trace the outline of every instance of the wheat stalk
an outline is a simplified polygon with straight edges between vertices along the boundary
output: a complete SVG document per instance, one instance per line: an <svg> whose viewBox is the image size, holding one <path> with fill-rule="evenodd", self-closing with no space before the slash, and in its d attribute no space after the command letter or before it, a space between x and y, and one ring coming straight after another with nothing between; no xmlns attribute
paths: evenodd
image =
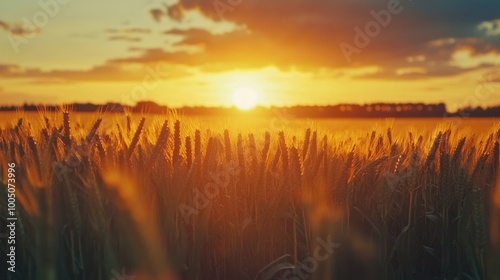
<svg viewBox="0 0 500 280"><path fill-rule="evenodd" d="M425 166L430 166L434 159L438 148L441 142L441 140L443 135L444 134L440 131L435 139L431 148L428 154L425 162Z"/></svg>
<svg viewBox="0 0 500 280"><path fill-rule="evenodd" d="M483 201L483 196L482 189L475 187L472 191L472 207L473 205L472 214L475 233L475 244L478 250L483 251L487 243L487 223L486 218L485 207Z"/></svg>
<svg viewBox="0 0 500 280"><path fill-rule="evenodd" d="M248 134L249 146L250 156L252 168L253 170L251 171L255 174L257 173L258 167L257 151L256 146L255 138L252 132L251 134Z"/></svg>
<svg viewBox="0 0 500 280"><path fill-rule="evenodd" d="M451 162L453 167L458 167L461 159L461 153L466 141L466 137L464 137L460 139L454 151Z"/></svg>
<svg viewBox="0 0 500 280"><path fill-rule="evenodd" d="M440 194L441 192L442 205L445 210L449 208L453 199L454 190L452 188L453 186L451 185L450 158L449 154L443 152L440 157L440 173L441 185Z"/></svg>
<svg viewBox="0 0 500 280"><path fill-rule="evenodd" d="M283 131L280 131L279 134L279 143L282 160L283 169L285 173L287 172L288 168L289 159L288 154L288 149L286 143L285 136Z"/></svg>
<svg viewBox="0 0 500 280"><path fill-rule="evenodd" d="M302 167L298 151L294 146L290 150L290 173L289 171L291 182L293 186L298 187L302 185Z"/></svg>
<svg viewBox="0 0 500 280"><path fill-rule="evenodd" d="M186 146L186 161L189 169L192 165L192 152L191 141L191 137L189 136L187 136L185 140Z"/></svg>
<svg viewBox="0 0 500 280"><path fill-rule="evenodd" d="M181 158L180 154L181 146L181 134L180 121L178 120L177 119L174 125L174 143L173 156L174 166L178 166L179 163Z"/></svg>
<svg viewBox="0 0 500 280"><path fill-rule="evenodd" d="M302 151L302 158L305 159L309 148L311 133L311 129L309 128L307 128L305 133L305 137L303 146Z"/></svg>
<svg viewBox="0 0 500 280"><path fill-rule="evenodd" d="M201 167L202 154L201 149L201 134L200 130L196 130L195 132L194 141L194 162L191 169L190 173L199 171Z"/></svg>
<svg viewBox="0 0 500 280"><path fill-rule="evenodd" d="M314 131L312 134L312 139L311 137L310 145L309 149L308 158L311 163L314 162L317 156L317 131Z"/></svg>
<svg viewBox="0 0 500 280"><path fill-rule="evenodd" d="M92 143L99 127L102 121L102 118L99 117L93 125L90 131L86 137L86 142L88 143Z"/></svg>
<svg viewBox="0 0 500 280"><path fill-rule="evenodd" d="M131 129L131 117L132 116L128 115L126 117L126 123L127 137L130 137Z"/></svg>
<svg viewBox="0 0 500 280"><path fill-rule="evenodd" d="M68 152L70 151L71 143L71 139L70 122L70 118L69 113L70 112L67 111L63 112L63 127L64 131L63 136L63 141L65 145L66 151Z"/></svg>
<svg viewBox="0 0 500 280"><path fill-rule="evenodd" d="M238 159L238 165L241 171L241 174L244 178L246 173L245 162L245 158L243 144L243 138L240 132L238 135L237 147Z"/></svg>
<svg viewBox="0 0 500 280"><path fill-rule="evenodd" d="M139 141L141 133L142 133L144 127L145 121L145 117L141 118L141 119L137 128L132 139L131 143L128 148L126 157L128 160L131 156Z"/></svg>
<svg viewBox="0 0 500 280"><path fill-rule="evenodd" d="M231 144L230 139L229 132L226 128L224 131L224 139L225 155L226 161L229 162L232 160L232 155Z"/></svg>
<svg viewBox="0 0 500 280"><path fill-rule="evenodd" d="M168 121L167 119L163 124L159 135L156 143L153 149L151 154L151 158L149 162L149 168L147 168L147 170L151 170L152 166L153 166L160 155L163 155L162 150L165 148L167 139L168 139L169 134Z"/></svg>
<svg viewBox="0 0 500 280"><path fill-rule="evenodd" d="M41 163L38 151L37 146L33 137L29 135L28 140L28 145L34 160L38 177L40 180L42 176L41 166Z"/></svg>

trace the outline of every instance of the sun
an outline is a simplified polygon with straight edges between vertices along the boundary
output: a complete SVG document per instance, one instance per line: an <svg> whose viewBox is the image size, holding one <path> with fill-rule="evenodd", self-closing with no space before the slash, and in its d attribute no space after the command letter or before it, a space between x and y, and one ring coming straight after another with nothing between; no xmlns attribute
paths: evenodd
<svg viewBox="0 0 500 280"><path fill-rule="evenodd" d="M249 87L240 87L234 92L232 97L233 103L236 107L242 110L248 110L254 108L257 104L258 100L258 96L257 92L253 89Z"/></svg>

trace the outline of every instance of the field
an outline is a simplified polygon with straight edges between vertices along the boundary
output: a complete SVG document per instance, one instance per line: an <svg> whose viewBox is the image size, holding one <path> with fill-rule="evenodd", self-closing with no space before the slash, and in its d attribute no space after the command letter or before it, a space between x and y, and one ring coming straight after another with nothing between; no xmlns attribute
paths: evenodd
<svg viewBox="0 0 500 280"><path fill-rule="evenodd" d="M500 188L497 184L499 157L500 126L496 120L487 119L325 120L299 120L280 112L272 119L253 118L250 114L239 119L219 118L196 118L175 115L80 114L71 112L26 113L0 114L0 214L3 233L8 216L8 179L15 178L16 256L16 272L8 279L279 279L500 279ZM2 239L0 262L5 265L10 250Z"/></svg>

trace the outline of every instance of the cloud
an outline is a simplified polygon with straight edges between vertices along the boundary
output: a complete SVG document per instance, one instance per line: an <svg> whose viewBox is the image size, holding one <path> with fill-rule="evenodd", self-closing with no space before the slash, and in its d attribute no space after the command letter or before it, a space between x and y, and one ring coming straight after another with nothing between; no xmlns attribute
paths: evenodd
<svg viewBox="0 0 500 280"><path fill-rule="evenodd" d="M168 79L172 79L191 75L192 71L185 66L173 64L155 63L150 63L136 64L112 62L111 61L102 65L96 66L88 70L59 70L43 71L38 68L28 68L17 65L9 64L0 64L0 78L11 79L15 79L19 78L26 79L30 79L32 83L51 83L56 84L68 82L80 82L84 81L105 82L129 82L140 81L152 71L161 72L168 72Z"/></svg>
<svg viewBox="0 0 500 280"><path fill-rule="evenodd" d="M159 22L164 14L163 10L159 9L151 9L150 12L151 15L155 21Z"/></svg>
<svg viewBox="0 0 500 280"><path fill-rule="evenodd" d="M108 39L110 41L115 41L134 42L138 42L142 41L141 37L137 37L140 35L144 35L149 34L153 31L147 28L129 28L123 29L109 28L104 30L105 33L113 34L113 36L109 36ZM130 36L132 35L137 35L135 36Z"/></svg>
<svg viewBox="0 0 500 280"><path fill-rule="evenodd" d="M280 66L284 68L288 68L293 64L289 64L290 61L298 65L310 63L305 57L296 56L296 53L287 51L280 45L269 42L266 38L253 35L244 30L215 35L204 29L199 29L179 30L178 29L165 32L169 35L180 35L184 38L173 46L181 48L195 47L200 50L196 52L178 51L167 51L159 48L143 50L141 55L136 57L117 59L112 61L123 63L147 63L170 62L199 67L205 70L212 71L216 71L232 69L253 68L260 68L272 65ZM315 65L318 66L324 61L319 56L316 61Z"/></svg>
<svg viewBox="0 0 500 280"><path fill-rule="evenodd" d="M4 21L0 21L0 28L9 33L16 36L23 36L30 35L34 33L38 33L41 31L38 28L34 30L28 29L24 27L21 23L9 23Z"/></svg>
<svg viewBox="0 0 500 280"><path fill-rule="evenodd" d="M137 37L119 36L112 36L108 38L111 41L119 41L136 42L140 42L141 40L142 39Z"/></svg>
<svg viewBox="0 0 500 280"><path fill-rule="evenodd" d="M149 34L152 32L151 29L145 28L136 28L118 29L110 28L105 30L106 33L117 34Z"/></svg>
<svg viewBox="0 0 500 280"><path fill-rule="evenodd" d="M175 5L173 6L167 7L167 12L166 14L171 18L177 21L181 21L183 18L183 7L179 5Z"/></svg>
<svg viewBox="0 0 500 280"><path fill-rule="evenodd" d="M109 28L104 30L104 32L109 34L113 34L114 35L108 37L109 42L110 41L115 41L134 42L138 42L142 41L142 38L137 36L149 34L152 32L151 29L145 28L129 28L123 29ZM136 36L131 36L131 35L135 35Z"/></svg>
<svg viewBox="0 0 500 280"><path fill-rule="evenodd" d="M489 71L484 75L486 78L486 82L499 83L500 83L500 67L498 67L494 69Z"/></svg>
<svg viewBox="0 0 500 280"><path fill-rule="evenodd" d="M446 38L435 40L429 42L413 55L405 58L396 58L384 63L381 71L362 76L359 78L414 79L419 79L431 77L440 77L451 76L466 72L489 68L500 65L500 48L496 43L487 41L483 38L477 38L470 37L466 38ZM414 69L416 71L405 71Z"/></svg>
<svg viewBox="0 0 500 280"><path fill-rule="evenodd" d="M46 103L47 100L50 100L52 102L56 102L60 99L58 96L50 95L49 96L45 95L42 96L38 94L32 94L13 90L13 91L6 90L2 91L0 90L1 98L0 102L0 106L17 106L25 104L35 104Z"/></svg>
<svg viewBox="0 0 500 280"><path fill-rule="evenodd" d="M494 19L496 20L489 21L485 21L478 25L478 29L480 30L484 30L485 34L489 36L495 36L500 35L500 19Z"/></svg>
<svg viewBox="0 0 500 280"><path fill-rule="evenodd" d="M165 4L164 4L162 8L156 8L152 9L149 11L151 16L152 16L155 21L160 22L162 17L168 17L172 19L177 21L181 21L183 19L185 10L182 4L173 5L169 6Z"/></svg>
<svg viewBox="0 0 500 280"><path fill-rule="evenodd" d="M355 27L365 30L366 25L375 20L374 14L386 9L389 2L398 0L382 1L359 0L355 1L292 0L282 1L269 1L265 0L243 1L222 2L227 3L224 9L218 8L213 1L191 0L180 0L176 5L154 9L149 12L157 22L163 17L179 18L191 11L199 11L205 16L217 22L228 20L239 26L244 26L246 30L239 30L220 35L197 29L168 31L167 35L180 35L184 37L178 46L192 46L201 47L202 52L189 53L151 49L143 52L142 56L126 59L122 61L172 61L189 65L199 64L202 69L222 70L221 69L262 67L272 64L282 69L298 67L312 71L323 67L339 69L366 66L376 66L381 68L380 72L369 76L396 79L412 79L418 77L427 77L452 75L482 67L488 67L487 63L466 68L454 65L453 54L458 50L469 48L471 57L500 51L500 40L492 38L491 34L496 33L498 28L498 13L500 2L489 0L478 3L462 3L458 6L454 0L429 1L399 1L403 11L399 14L393 14L387 27L381 27L378 35L371 38L366 47L360 49L360 54L352 54L352 63L347 62L339 45L343 42L353 45L356 34ZM425 61L408 61L413 57L425 57Z"/></svg>
<svg viewBox="0 0 500 280"><path fill-rule="evenodd" d="M161 63L210 72L217 72L238 69L259 69L273 65L281 70L298 69L315 74L326 68L337 77L344 76L361 79L418 79L451 76L470 71L489 68L500 63L500 45L498 12L500 8L500 1L486 0L479 3L466 2L456 6L456 0L424 1L401 0L401 14L392 14L389 22L380 27L377 35L372 36L365 35L366 46L356 46L357 27L365 34L367 26L377 22L376 17L386 10L388 4L398 0L377 1L359 0L326 1L322 0L281 0L225 1L179 0L177 4L171 5L162 4L147 11L159 25L168 22L170 29L164 33L171 45L149 47L131 48L131 56L114 59L88 70L76 71L55 70L46 72L36 68L24 68L13 65L0 65L0 77L16 78L25 77L70 81L87 80L115 80L138 79L140 71L130 70L127 65L149 65ZM147 42L146 36L156 29L133 27L105 30L110 41ZM359 53L353 53L349 64L340 46L342 42L359 48ZM0 21L0 28L14 34L21 25ZM354 74L356 69L377 69L361 74ZM213 3L226 3L223 9ZM213 26L220 28L221 32L215 32Z"/></svg>

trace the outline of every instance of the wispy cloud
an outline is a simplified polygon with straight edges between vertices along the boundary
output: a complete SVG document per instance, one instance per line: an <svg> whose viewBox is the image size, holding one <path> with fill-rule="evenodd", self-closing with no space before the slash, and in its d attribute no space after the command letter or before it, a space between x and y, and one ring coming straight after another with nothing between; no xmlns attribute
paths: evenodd
<svg viewBox="0 0 500 280"><path fill-rule="evenodd" d="M41 29L33 29L35 30L25 28L22 23L11 23L4 21L0 21L0 28L9 33L16 36L22 36L29 35L35 33L39 33Z"/></svg>
<svg viewBox="0 0 500 280"><path fill-rule="evenodd" d="M111 41L119 41L136 42L140 42L141 40L142 39L137 37L121 36L112 36L108 38Z"/></svg>
<svg viewBox="0 0 500 280"><path fill-rule="evenodd" d="M62 82L81 82L86 81L107 82L116 81L126 82L141 81L144 77L147 66L152 67L153 64L134 64L114 62L110 61L102 65L96 66L88 70L58 70L44 71L38 68L28 68L17 65L10 65L0 64L0 78L8 78L13 79L20 78L24 79L28 78L38 83L40 82L58 84ZM169 64L162 66L169 70L169 79L182 77L191 75L191 72L181 65ZM153 65L162 65L156 63Z"/></svg>

